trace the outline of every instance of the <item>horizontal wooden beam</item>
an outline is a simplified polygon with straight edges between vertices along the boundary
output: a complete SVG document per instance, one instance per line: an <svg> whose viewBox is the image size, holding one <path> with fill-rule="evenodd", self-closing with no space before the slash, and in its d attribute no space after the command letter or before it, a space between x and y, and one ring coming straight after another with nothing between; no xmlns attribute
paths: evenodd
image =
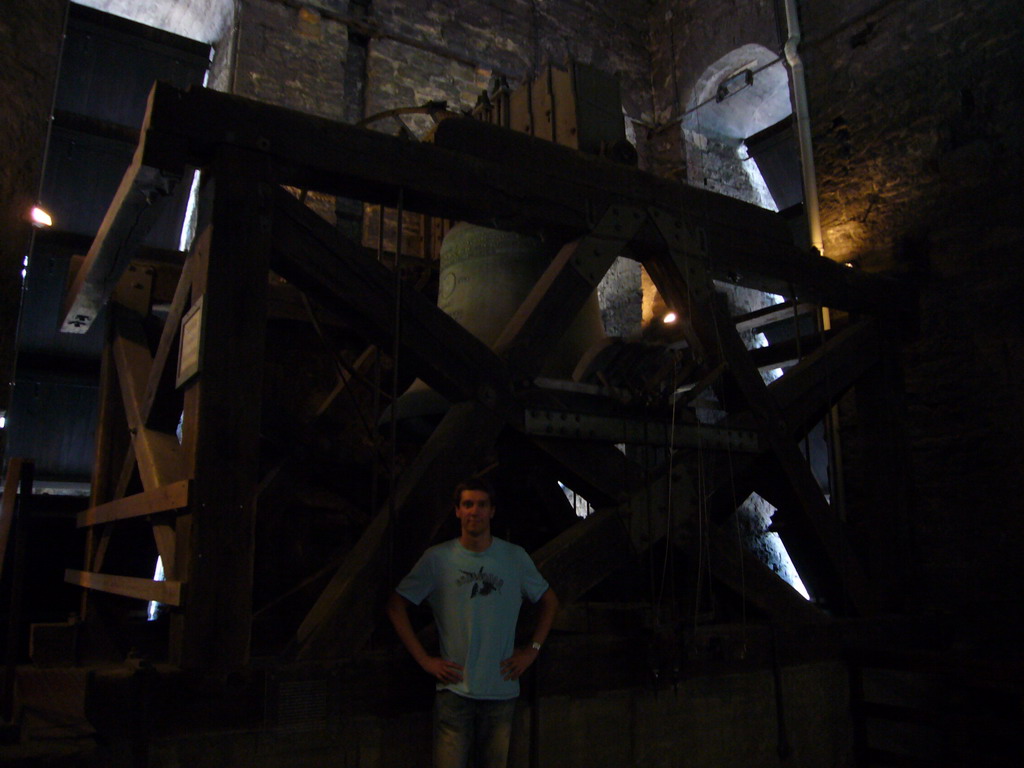
<svg viewBox="0 0 1024 768"><path fill-rule="evenodd" d="M98 525L119 520L150 515L168 511L184 509L189 503L191 480L183 480L165 486L96 506L79 513L77 517L77 526L81 528Z"/></svg>
<svg viewBox="0 0 1024 768"><path fill-rule="evenodd" d="M796 290L799 296L841 309L861 309L900 302L904 294L898 282L851 269L794 247L785 221L777 214L705 190L694 188L475 120L453 118L440 123L432 143L417 143L231 95L194 87L186 93L157 82L151 95L141 146L143 164L181 174L189 165L207 165L218 147L230 143L265 153L268 161L261 170L270 181L383 204L394 204L401 189L407 210L507 229L549 229L568 241L592 231L595 216L613 204L664 210L697 223L714 276L783 293ZM644 229L638 238L638 258L664 257L666 248L658 233Z"/></svg>
<svg viewBox="0 0 1024 768"><path fill-rule="evenodd" d="M788 434L795 439L802 438L810 429L878 360L886 342L881 333L877 322L869 317L842 330L804 358L781 377L770 384L768 390L784 414Z"/></svg>
<svg viewBox="0 0 1024 768"><path fill-rule="evenodd" d="M804 302L796 302L789 300L778 304L733 317L733 322L737 330L741 332L764 327L776 323L797 318L817 310L817 306Z"/></svg>
<svg viewBox="0 0 1024 768"><path fill-rule="evenodd" d="M149 601L153 601L174 606L182 606L182 601L184 583L177 581L156 581L142 578L112 575L71 569L66 569L65 574L65 581L88 589Z"/></svg>

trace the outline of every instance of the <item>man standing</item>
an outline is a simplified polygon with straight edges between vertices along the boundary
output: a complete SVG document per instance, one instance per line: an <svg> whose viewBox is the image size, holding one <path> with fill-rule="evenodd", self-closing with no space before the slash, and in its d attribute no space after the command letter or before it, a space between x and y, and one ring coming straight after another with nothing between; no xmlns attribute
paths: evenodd
<svg viewBox="0 0 1024 768"><path fill-rule="evenodd" d="M491 535L491 521L495 512L495 495L491 485L479 477L459 484L454 493L455 512L461 524L460 537L428 549L392 594L386 611L405 647L425 671L437 680L434 714L434 768L466 768L471 758L474 768L505 768L520 677L534 662L548 634L559 602L524 549ZM438 628L441 656L430 656L412 630L407 607L427 599ZM541 605L530 645L515 649L515 629L523 597Z"/></svg>

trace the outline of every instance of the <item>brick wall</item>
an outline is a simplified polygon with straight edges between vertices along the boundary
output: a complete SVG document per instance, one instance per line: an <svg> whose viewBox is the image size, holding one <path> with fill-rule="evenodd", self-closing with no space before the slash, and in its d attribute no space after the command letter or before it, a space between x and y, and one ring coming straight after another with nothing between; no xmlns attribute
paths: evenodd
<svg viewBox="0 0 1024 768"><path fill-rule="evenodd" d="M239 10L236 61L232 90L238 94L328 118L341 119L344 113L345 95L345 65L348 41L348 28L339 21L323 16L312 6L298 8L277 0L243 0Z"/></svg>

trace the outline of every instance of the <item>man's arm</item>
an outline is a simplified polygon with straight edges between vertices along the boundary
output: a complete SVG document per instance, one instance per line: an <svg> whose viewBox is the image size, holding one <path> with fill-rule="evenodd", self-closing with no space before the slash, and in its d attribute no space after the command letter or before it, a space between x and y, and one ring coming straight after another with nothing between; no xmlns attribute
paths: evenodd
<svg viewBox="0 0 1024 768"><path fill-rule="evenodd" d="M539 654L538 647L543 645L550 631L555 616L559 607L559 602L553 590L549 588L544 593L538 602L539 609L537 622L532 637L532 641L530 646L515 649L512 656L501 663L501 670L504 679L510 680L518 679L535 660Z"/></svg>
<svg viewBox="0 0 1024 768"><path fill-rule="evenodd" d="M460 682L462 678L462 667L457 663L429 655L412 628L408 613L408 606L412 604L397 592L393 592L386 606L386 612L395 629L396 633L416 662L431 676L444 683Z"/></svg>

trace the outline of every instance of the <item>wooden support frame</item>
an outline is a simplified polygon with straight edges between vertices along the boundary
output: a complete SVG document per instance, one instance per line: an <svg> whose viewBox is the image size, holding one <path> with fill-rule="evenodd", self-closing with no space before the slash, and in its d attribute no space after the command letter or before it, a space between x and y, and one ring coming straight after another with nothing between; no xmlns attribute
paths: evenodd
<svg viewBox="0 0 1024 768"><path fill-rule="evenodd" d="M800 570L834 606L852 605L858 611L870 610L862 567L846 546L841 522L824 497L797 445L788 434L785 419L777 401L772 397L731 321L715 298L710 275L701 262L706 255L694 248L691 239L679 236L688 229L680 224L680 218L659 210L652 210L652 218L668 244L672 258L656 262L649 270L671 305L680 310L690 336L694 337L705 353L725 362L731 379L735 382L760 430L767 449L784 479L773 488L786 496L783 515L792 519L788 539L790 553ZM777 498L777 508L784 499Z"/></svg>
<svg viewBox="0 0 1024 768"><path fill-rule="evenodd" d="M407 209L431 215L508 228L541 226L563 234L566 242L593 230L594 216L614 203L676 211L700 218L714 275L723 279L741 273L748 284L782 294L795 287L805 298L840 309L865 309L894 304L905 297L900 285L795 249L786 225L777 215L723 196L668 181L489 124L469 119L447 119L438 126L433 144L418 144L239 97L194 87L185 93L159 82L152 91L134 162L110 211L111 225L102 227L93 246L98 256L90 260L69 296L68 308L101 302L110 294L93 265L101 254L117 253L124 237L145 235L145 220L131 230L113 224L131 219L141 169L157 169L167 178L179 177L191 167L208 166L220 146L231 145L274 155L274 162L256 170L263 180L391 205L402 188ZM639 246L663 253L664 244L656 232L640 232ZM102 274L116 281L127 262L115 261ZM68 309L69 322L77 315Z"/></svg>
<svg viewBox="0 0 1024 768"><path fill-rule="evenodd" d="M206 170L201 234L182 275L159 346L151 357L133 321L119 319L110 367L117 368L146 493L96 508L90 528L128 516L156 514L158 493L187 493L187 510L175 516L175 529L156 528L161 553L170 552L173 591L188 585L189 605L172 616L172 659L184 667L219 671L247 663L252 612L254 498L259 487L259 393L267 303L266 276L271 268L311 298L328 305L371 343L390 349L395 325L393 275L276 185L284 183L391 205L400 193L409 210L491 226L538 229L566 243L491 350L419 295L402 296L400 352L422 378L455 404L401 479L395 499L376 513L300 626L292 650L303 659L352 655L367 641L386 580L405 568L400 559L423 545L451 512L445 500L454 482L477 468L505 431L521 425L522 390L531 385L551 344L619 253L642 259L670 304L688 309L687 339L711 387L728 380L740 394L742 408L730 414L729 429L758 431L765 454L741 461L751 471L771 461L781 468L785 513L803 531L804 549L827 552L812 570L829 592L869 609L856 576L857 567L836 544L843 534L800 456L795 440L811 419L865 372L872 345L872 326L862 322L826 341L777 384L766 388L728 318L715 303L712 278L742 274L747 285L778 291L796 286L800 299L871 312L904 296L896 283L842 267L794 248L787 227L772 213L474 122L452 119L439 126L434 145L414 144L232 96L197 90L185 94L158 84L152 96L137 156L93 249L98 256L118 252L124 217L148 179L174 178L194 164ZM672 476L673 499L646 521L640 511L652 495L668 497L668 476L639 481L633 466L625 488L599 470L622 461L609 446L580 445L564 450L538 438L554 463L600 503L598 514L563 533L536 553L564 597L577 597L615 562L624 562L663 538L673 538L698 506L681 449ZM183 310L201 297L208 312L201 374L186 384L183 435L179 471L167 470L150 417ZM87 571L72 578L143 594L152 587ZM92 266L72 292L71 307L98 293ZM593 450L602 460L588 467ZM764 322L761 314L740 322Z"/></svg>

